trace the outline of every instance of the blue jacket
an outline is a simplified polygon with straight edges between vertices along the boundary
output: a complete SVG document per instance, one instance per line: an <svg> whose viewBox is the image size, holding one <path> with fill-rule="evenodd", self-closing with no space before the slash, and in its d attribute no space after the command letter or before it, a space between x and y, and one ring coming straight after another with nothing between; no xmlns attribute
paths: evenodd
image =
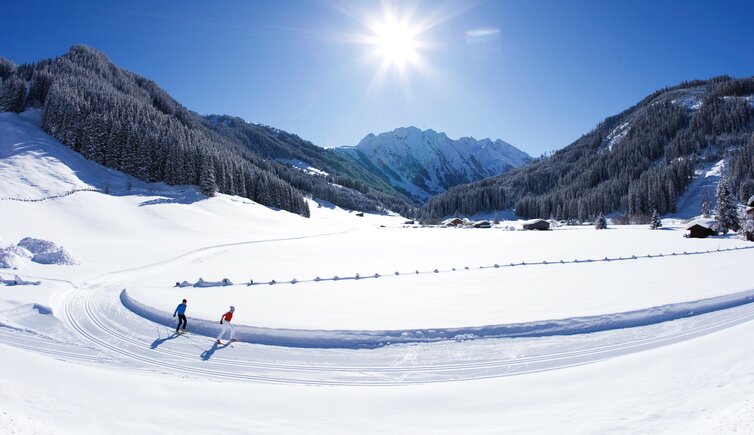
<svg viewBox="0 0 754 435"><path fill-rule="evenodd" d="M186 309L187 307L187 305L183 303L180 303L176 308L174 313L174 317L177 314L185 314Z"/></svg>

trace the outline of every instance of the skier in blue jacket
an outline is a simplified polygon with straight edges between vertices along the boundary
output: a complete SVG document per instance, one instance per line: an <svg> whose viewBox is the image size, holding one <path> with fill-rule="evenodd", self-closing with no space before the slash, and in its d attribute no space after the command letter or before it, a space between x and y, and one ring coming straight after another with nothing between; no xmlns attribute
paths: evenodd
<svg viewBox="0 0 754 435"><path fill-rule="evenodd" d="M186 331L187 320L185 314L187 306L187 300L183 299L181 304L177 306L172 317L176 317L176 313L178 316L178 324L176 328L176 333L185 333ZM181 328L181 324L184 326Z"/></svg>

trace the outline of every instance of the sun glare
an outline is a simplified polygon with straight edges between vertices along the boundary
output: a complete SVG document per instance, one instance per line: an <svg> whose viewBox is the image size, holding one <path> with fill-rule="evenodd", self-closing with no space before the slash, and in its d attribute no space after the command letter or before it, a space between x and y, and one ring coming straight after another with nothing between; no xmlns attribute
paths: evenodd
<svg viewBox="0 0 754 435"><path fill-rule="evenodd" d="M454 4L444 3L433 4L432 8L419 9L420 3L416 1L381 0L381 10L353 8L352 4L342 3L342 10L346 15L357 18L362 28L358 33L348 33L344 35L347 42L359 44L365 49L362 56L356 58L360 67L377 68L367 88L367 96L386 84L400 84L409 95L412 81L420 76L423 81L437 80L439 74L430 64L429 54L438 50L439 44L432 39L439 26L465 9Z"/></svg>
<svg viewBox="0 0 754 435"><path fill-rule="evenodd" d="M387 64L394 66L402 70L408 64L415 64L420 60L420 56L417 50L420 44L415 38L416 32L405 22L401 22L390 16L387 16L385 21L377 24L372 29L374 32L373 43L376 47L377 53Z"/></svg>

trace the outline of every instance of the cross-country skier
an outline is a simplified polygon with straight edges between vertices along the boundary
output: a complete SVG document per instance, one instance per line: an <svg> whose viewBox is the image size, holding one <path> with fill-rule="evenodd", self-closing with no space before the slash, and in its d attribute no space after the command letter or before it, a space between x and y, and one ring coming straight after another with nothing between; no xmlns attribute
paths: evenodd
<svg viewBox="0 0 754 435"><path fill-rule="evenodd" d="M231 322L235 308L234 306L230 306L229 311L224 314L223 315L220 320L220 324L224 326L223 327L220 333L217 337L217 343L221 345L221 338L229 328L230 334L229 341L235 341L234 336L234 328Z"/></svg>
<svg viewBox="0 0 754 435"><path fill-rule="evenodd" d="M183 299L181 304L177 306L172 317L176 317L176 313L178 316L178 324L176 328L176 333L181 333L181 332L185 333L186 329L187 321L185 313L187 306L187 300ZM183 325L181 329L181 324Z"/></svg>

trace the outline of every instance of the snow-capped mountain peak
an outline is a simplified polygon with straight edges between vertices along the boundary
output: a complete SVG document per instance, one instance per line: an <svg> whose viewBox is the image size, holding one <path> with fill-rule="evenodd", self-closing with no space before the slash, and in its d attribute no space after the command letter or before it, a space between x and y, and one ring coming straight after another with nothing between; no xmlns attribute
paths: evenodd
<svg viewBox="0 0 754 435"><path fill-rule="evenodd" d="M418 199L424 200L455 185L476 181L505 172L510 169L521 166L532 160L529 155L500 139L494 140L487 138L479 140L468 136L457 139L451 139L444 133L430 129L424 130L412 126L396 128L392 131L378 134L368 134L354 147L343 147L338 150L351 157L368 169L388 181L393 185L406 191Z"/></svg>

